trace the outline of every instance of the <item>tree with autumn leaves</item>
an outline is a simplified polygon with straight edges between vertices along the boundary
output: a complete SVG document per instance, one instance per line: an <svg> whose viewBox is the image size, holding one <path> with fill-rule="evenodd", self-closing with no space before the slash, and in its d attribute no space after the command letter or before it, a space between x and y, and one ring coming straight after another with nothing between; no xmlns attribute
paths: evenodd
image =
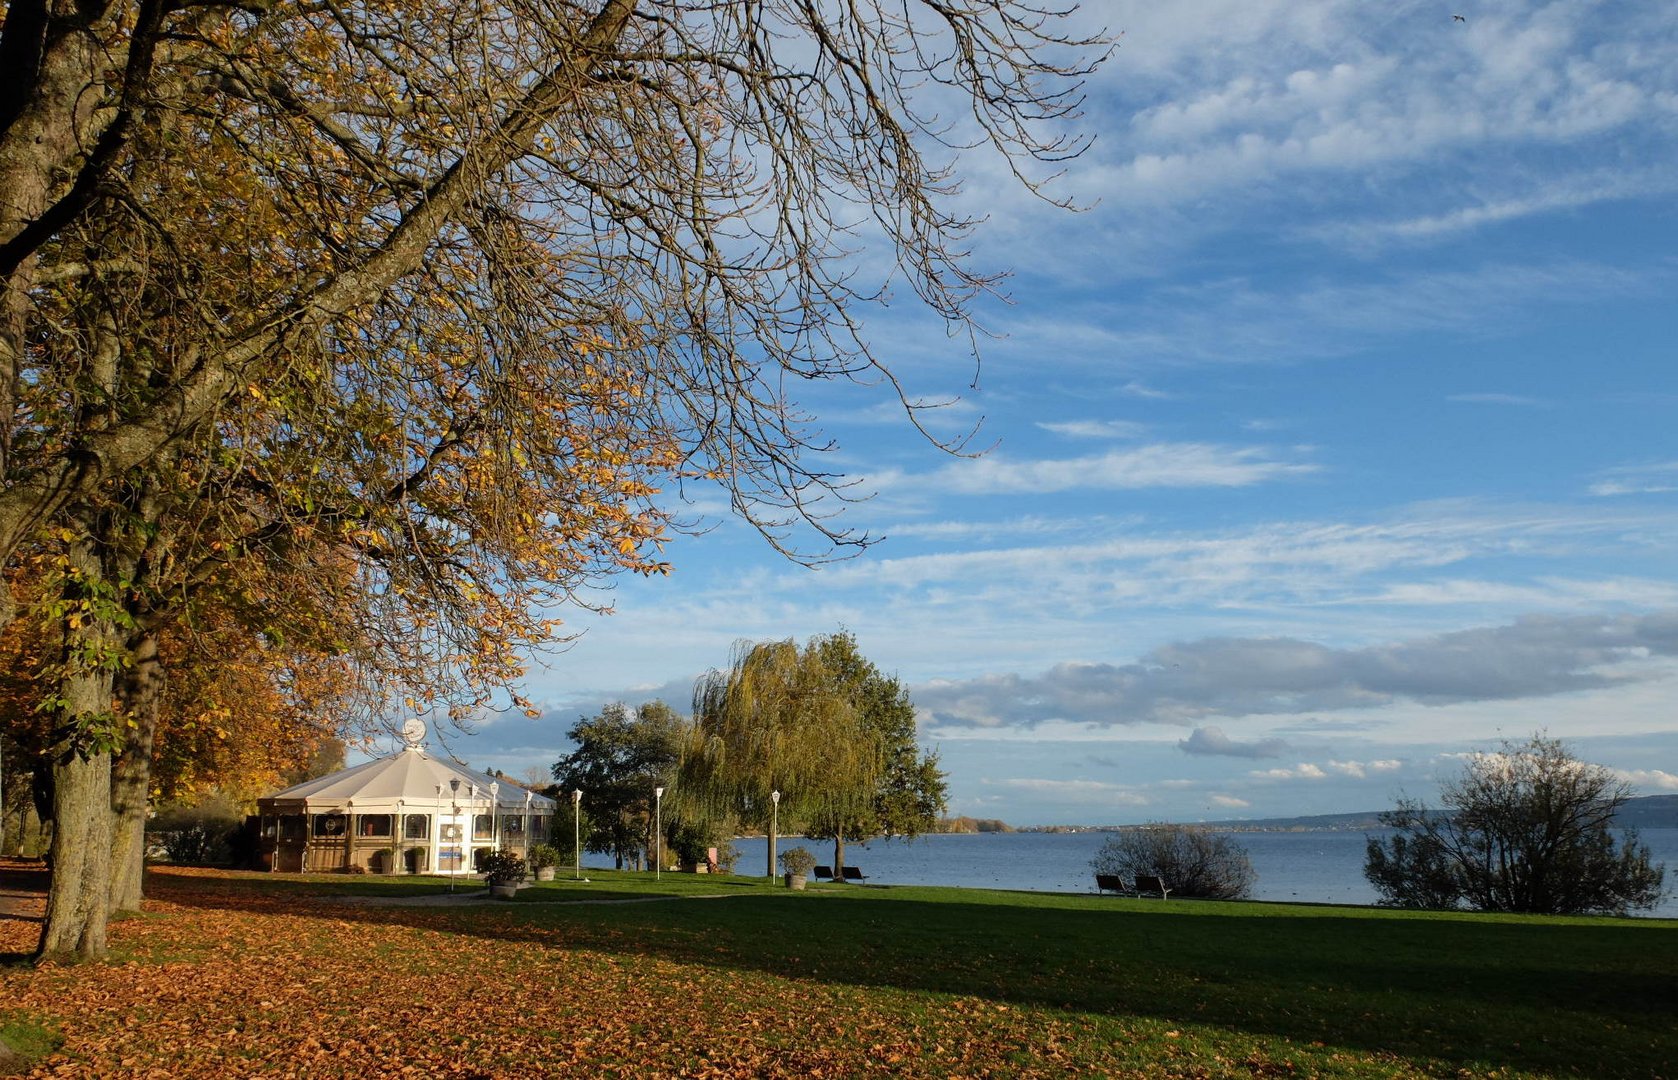
<svg viewBox="0 0 1678 1080"><path fill-rule="evenodd" d="M853 542L826 515L840 487L810 456L825 446L783 390L801 379L878 378L896 383L860 334L861 309L882 294L849 260L858 238L887 243L895 275L956 324L987 281L963 263L947 147L986 142L1018 165L1076 154L1060 123L1077 109L1077 83L1105 46L1065 31L1059 17L1010 0L863 7L613 0L561 5L464 0L444 17L422 0L180 5L153 0L9 0L0 39L0 551L8 582L26 557L47 569L31 597L0 592L0 624L30 618L55 634L42 700L55 782L54 878L40 954L100 956L111 880L111 770L135 730L122 687L150 625L191 625L196 612L222 611L262 642L301 640L305 654L351 661L366 714L428 706L467 716L520 676L524 653L554 636L553 612L606 574L662 570L660 486L714 479L775 545L791 549L801 523L833 543Z"/></svg>

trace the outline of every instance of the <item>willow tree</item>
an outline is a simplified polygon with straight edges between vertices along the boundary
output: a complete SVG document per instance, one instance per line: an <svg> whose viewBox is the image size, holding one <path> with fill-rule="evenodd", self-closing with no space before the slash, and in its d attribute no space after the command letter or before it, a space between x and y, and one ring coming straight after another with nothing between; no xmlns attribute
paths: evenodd
<svg viewBox="0 0 1678 1080"><path fill-rule="evenodd" d="M789 640L737 644L729 669L709 671L696 685L692 726L682 759L678 791L685 807L698 813L732 812L743 822L761 823L769 838L766 875L775 876L775 822L783 811L791 822L859 813L867 806L884 765L881 741L856 707L842 671L828 665L817 641L800 648Z"/></svg>
<svg viewBox="0 0 1678 1080"><path fill-rule="evenodd" d="M947 784L936 753L923 753L917 741L915 711L906 689L895 676L888 676L862 654L853 635L843 631L811 640L839 691L847 696L861 723L879 747L882 767L866 799L816 813L806 823L804 832L809 838L834 841L833 869L837 880L843 880L846 842L865 842L879 837L912 839L932 827L946 808Z"/></svg>
<svg viewBox="0 0 1678 1080"><path fill-rule="evenodd" d="M160 534L236 554L259 550L328 580L403 671L447 657L461 711L519 674L518 652L546 638L548 601L571 602L595 574L655 567L660 518L650 503L661 480L713 479L778 548L856 541L828 515L839 484L811 458L827 445L785 390L812 378L897 383L863 336L866 308L899 283L961 330L974 297L993 281L962 258L972 221L953 202L959 149L989 146L1032 188L1036 164L1077 154L1064 122L1077 111L1079 79L1106 50L1024 0L841 4L658 0L460 0L442 18L430 0L208 2L7 0L0 52L0 570L26 548L47 546L60 569L47 615L59 621L61 674L51 690L60 821L42 953L100 954L111 760L126 730L114 681L131 663L133 558ZM185 596L154 578L153 608ZM381 675L396 701L421 689ZM862 245L879 244L885 257L858 265ZM17 607L0 591L0 622Z"/></svg>

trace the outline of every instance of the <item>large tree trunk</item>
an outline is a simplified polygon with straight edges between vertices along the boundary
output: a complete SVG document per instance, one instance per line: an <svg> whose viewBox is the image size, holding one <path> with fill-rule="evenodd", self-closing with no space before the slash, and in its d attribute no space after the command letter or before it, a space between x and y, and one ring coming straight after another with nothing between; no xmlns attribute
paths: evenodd
<svg viewBox="0 0 1678 1080"><path fill-rule="evenodd" d="M150 768L164 673L154 632L144 632L131 641L132 665L119 680L118 693L123 710L132 723L123 750L113 763L111 780L112 840L110 905L111 911L138 911L143 897L144 835L148 811Z"/></svg>
<svg viewBox="0 0 1678 1080"><path fill-rule="evenodd" d="M68 553L72 575L64 593L67 606L56 740L51 750L54 830L50 852L52 870L44 924L36 956L38 961L99 959L105 955L110 882L111 834L111 740L115 725L113 682L114 655L121 639L108 622L110 602L93 544L84 540L71 543Z"/></svg>
<svg viewBox="0 0 1678 1080"><path fill-rule="evenodd" d="M834 851L833 872L835 881L843 881L844 859L844 847L845 843L843 834L840 830L834 837Z"/></svg>
<svg viewBox="0 0 1678 1080"><path fill-rule="evenodd" d="M109 753L95 751L84 758L74 753L53 765L55 790L53 835L51 847L52 867L45 919L36 957L37 961L102 959L106 952L106 930L109 910L110 836L109 795L111 760Z"/></svg>

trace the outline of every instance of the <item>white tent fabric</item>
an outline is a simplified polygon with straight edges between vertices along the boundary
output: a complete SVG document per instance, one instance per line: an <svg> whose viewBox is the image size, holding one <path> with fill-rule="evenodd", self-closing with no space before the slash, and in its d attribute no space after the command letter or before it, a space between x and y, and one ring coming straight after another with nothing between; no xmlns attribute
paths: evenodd
<svg viewBox="0 0 1678 1080"><path fill-rule="evenodd" d="M528 806L532 813L552 813L555 800L529 792L522 787L432 756L419 746L410 747L327 776L297 784L258 801L262 812L275 814L336 812L351 808L357 813L395 812L402 806L411 807L448 801L469 802L488 811L491 784L500 784L494 801L503 812L521 812ZM460 782L457 790L449 788L452 779Z"/></svg>

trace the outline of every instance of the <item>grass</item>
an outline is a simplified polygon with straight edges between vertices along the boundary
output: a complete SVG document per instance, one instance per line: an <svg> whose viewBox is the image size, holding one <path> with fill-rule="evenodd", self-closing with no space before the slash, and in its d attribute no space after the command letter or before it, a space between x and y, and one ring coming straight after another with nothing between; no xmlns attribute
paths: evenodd
<svg viewBox="0 0 1678 1080"><path fill-rule="evenodd" d="M19 1014L9 1011L0 1011L0 1045L31 1061L37 1061L56 1051L63 1044L63 1037L51 1027L38 1021L26 1014Z"/></svg>
<svg viewBox="0 0 1678 1080"><path fill-rule="evenodd" d="M112 925L124 966L0 972L0 995L67 1036L60 1054L97 1074L129 1061L183 1075L283 1073L304 1064L268 1047L318 1023L316 1075L384 1075L384 1046L421 1063L421 1074L531 1075L535 1075L1318 1076L1678 1077L1678 921L1425 914L1342 907L1191 902L910 887L817 886L797 894L756 879L589 871L590 882L563 880L522 889L516 902L440 908L344 905L336 897L437 891L428 880L163 872L152 875L153 916Z"/></svg>

